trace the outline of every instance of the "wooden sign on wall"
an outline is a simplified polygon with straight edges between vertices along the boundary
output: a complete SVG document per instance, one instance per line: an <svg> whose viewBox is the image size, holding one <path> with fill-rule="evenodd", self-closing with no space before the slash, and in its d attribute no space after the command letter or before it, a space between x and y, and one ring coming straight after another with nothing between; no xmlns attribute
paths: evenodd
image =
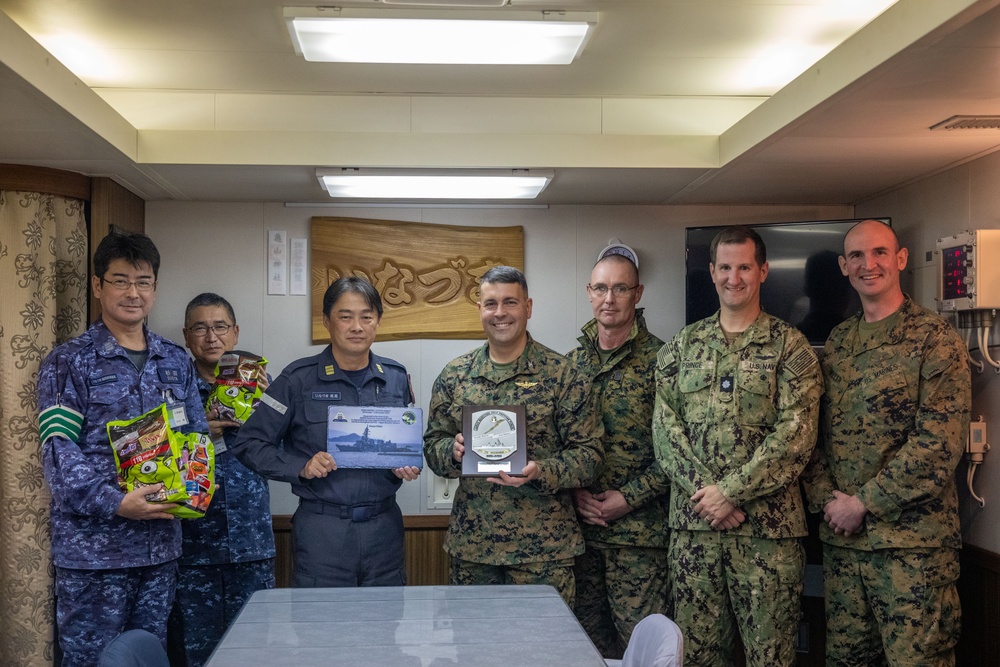
<svg viewBox="0 0 1000 667"><path fill-rule="evenodd" d="M524 270L523 227L472 227L334 217L313 217L311 223L311 303L313 344L329 343L329 334L323 323L322 300L326 288L339 277L353 275L365 278L375 286L383 301L384 313L376 340L393 340L417 338L484 338L476 303L479 297L479 279L488 270L501 264Z"/></svg>

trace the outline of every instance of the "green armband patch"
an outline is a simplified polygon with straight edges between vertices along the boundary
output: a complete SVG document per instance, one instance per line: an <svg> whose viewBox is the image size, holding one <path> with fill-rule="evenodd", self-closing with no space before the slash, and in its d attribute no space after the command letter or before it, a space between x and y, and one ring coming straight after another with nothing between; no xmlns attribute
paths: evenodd
<svg viewBox="0 0 1000 667"><path fill-rule="evenodd" d="M44 444L48 438L55 436L64 437L74 442L78 442L84 418L82 414L65 406L56 405L39 412L39 429L40 441Z"/></svg>

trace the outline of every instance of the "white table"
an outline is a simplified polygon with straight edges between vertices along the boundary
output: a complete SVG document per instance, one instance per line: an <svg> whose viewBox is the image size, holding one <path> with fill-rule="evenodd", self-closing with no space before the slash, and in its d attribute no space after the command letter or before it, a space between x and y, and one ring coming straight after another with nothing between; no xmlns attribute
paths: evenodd
<svg viewBox="0 0 1000 667"><path fill-rule="evenodd" d="M209 660L207 667L244 667L252 665L312 667L316 666L384 667L539 666L605 667L604 661L556 590L549 586L428 586L416 587L277 589L256 592L248 601Z"/></svg>

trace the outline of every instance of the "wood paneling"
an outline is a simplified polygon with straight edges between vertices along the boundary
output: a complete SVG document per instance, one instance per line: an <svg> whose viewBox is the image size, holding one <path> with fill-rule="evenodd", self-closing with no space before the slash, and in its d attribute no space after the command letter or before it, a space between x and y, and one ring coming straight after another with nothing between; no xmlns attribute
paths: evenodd
<svg viewBox="0 0 1000 667"><path fill-rule="evenodd" d="M292 547L291 522L291 515L277 515L272 517L272 523L275 541L276 558L275 563L275 569L276 587L281 588L292 587L294 564L294 559Z"/></svg>
<svg viewBox="0 0 1000 667"><path fill-rule="evenodd" d="M73 172L33 166L2 164L0 168L0 190L7 190L37 192L62 196L87 201L91 199L91 179L84 175Z"/></svg>
<svg viewBox="0 0 1000 667"><path fill-rule="evenodd" d="M406 574L408 585L444 585L449 583L449 558L443 549L443 544L449 517L437 515L417 515L404 517Z"/></svg>
<svg viewBox="0 0 1000 667"><path fill-rule="evenodd" d="M448 583L448 558L442 547L449 517L445 515L414 515L403 517L405 558L407 581L408 585L444 585ZM275 570L277 587L291 587L293 578L294 564L291 535L291 515L277 515L272 518L272 524L275 537L276 555Z"/></svg>
<svg viewBox="0 0 1000 667"><path fill-rule="evenodd" d="M92 179L91 195L91 240L94 246L111 230L112 226L117 230L142 234L145 230L145 201L111 179L101 177Z"/></svg>

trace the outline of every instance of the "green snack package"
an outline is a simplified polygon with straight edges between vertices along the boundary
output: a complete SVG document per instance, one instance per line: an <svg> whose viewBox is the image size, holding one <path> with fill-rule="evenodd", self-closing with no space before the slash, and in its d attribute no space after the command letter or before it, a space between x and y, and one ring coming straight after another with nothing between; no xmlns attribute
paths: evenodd
<svg viewBox="0 0 1000 667"><path fill-rule="evenodd" d="M189 498L180 502L180 506L169 512L181 518L201 518L209 507L215 488L214 476L215 466L213 441L206 435L197 433L174 434L175 438L179 439L181 452L180 467Z"/></svg>
<svg viewBox="0 0 1000 667"><path fill-rule="evenodd" d="M244 424L258 404L263 392L258 382L261 377L266 377L266 366L268 362L265 358L248 352L236 350L222 355L215 370L216 381L207 401L206 411L216 410L221 420L233 421Z"/></svg>
<svg viewBox="0 0 1000 667"><path fill-rule="evenodd" d="M145 496L151 502L181 502L189 499L185 481L179 468L180 451L177 440L169 426L166 403L136 418L108 422L107 430L116 462L119 484L126 492L162 483L163 489Z"/></svg>

